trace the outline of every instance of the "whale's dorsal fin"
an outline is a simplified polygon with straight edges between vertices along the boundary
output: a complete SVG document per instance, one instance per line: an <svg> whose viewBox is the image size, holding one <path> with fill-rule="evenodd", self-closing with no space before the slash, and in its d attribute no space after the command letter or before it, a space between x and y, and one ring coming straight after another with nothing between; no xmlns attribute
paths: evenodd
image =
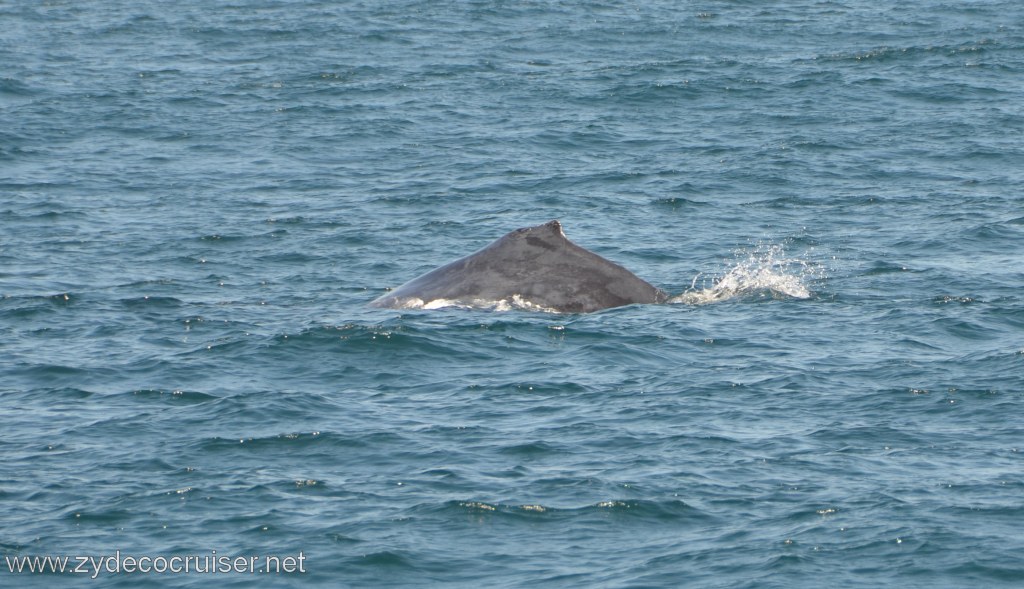
<svg viewBox="0 0 1024 589"><path fill-rule="evenodd" d="M507 234L477 252L422 275L371 302L373 306L395 308L431 307L437 301L453 305L488 308L503 303L517 303L527 308L534 307L557 312L579 313L638 303L659 303L668 300L668 295L620 266L571 242L565 236L559 221L553 220L541 225L518 229Z"/></svg>

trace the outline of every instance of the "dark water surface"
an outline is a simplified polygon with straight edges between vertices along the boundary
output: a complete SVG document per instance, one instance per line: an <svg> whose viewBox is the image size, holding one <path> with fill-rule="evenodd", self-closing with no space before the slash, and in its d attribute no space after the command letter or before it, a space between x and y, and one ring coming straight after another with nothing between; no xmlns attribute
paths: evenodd
<svg viewBox="0 0 1024 589"><path fill-rule="evenodd" d="M21 587L379 586L546 587L1020 587L1024 580L1024 252L1024 5L1012 1L878 3L856 0L653 2L55 2L0 2L0 550L0 584ZM364 303L423 272L476 250L509 230L558 218L570 238L681 298L677 304L626 307L588 315L454 309L393 311L367 308ZM305 573L9 573L10 559L26 556L108 556L302 556Z"/></svg>

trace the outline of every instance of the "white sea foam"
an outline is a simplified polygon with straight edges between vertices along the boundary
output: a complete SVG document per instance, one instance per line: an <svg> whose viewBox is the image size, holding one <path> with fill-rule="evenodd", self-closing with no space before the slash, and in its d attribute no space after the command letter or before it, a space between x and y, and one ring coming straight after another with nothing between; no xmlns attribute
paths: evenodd
<svg viewBox="0 0 1024 589"><path fill-rule="evenodd" d="M807 282L823 278L823 272L819 265L803 259L786 257L783 246L776 244L759 244L752 248L737 251L733 262L726 272L718 276L701 273L694 277L690 289L670 299L669 303L698 304L714 303L739 297L749 297L782 299L786 298L803 299L813 296Z"/></svg>

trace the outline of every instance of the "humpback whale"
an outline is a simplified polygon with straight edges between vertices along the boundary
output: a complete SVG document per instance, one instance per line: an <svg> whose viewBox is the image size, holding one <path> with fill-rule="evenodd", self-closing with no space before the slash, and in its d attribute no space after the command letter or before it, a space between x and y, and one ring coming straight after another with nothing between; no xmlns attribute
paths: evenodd
<svg viewBox="0 0 1024 589"><path fill-rule="evenodd" d="M370 302L370 306L388 308L433 308L439 306L493 307L502 305L564 313L584 313L633 304L666 302L670 295L638 277L623 267L577 245L567 239L558 220L553 220L541 225L514 230L478 251L420 276Z"/></svg>

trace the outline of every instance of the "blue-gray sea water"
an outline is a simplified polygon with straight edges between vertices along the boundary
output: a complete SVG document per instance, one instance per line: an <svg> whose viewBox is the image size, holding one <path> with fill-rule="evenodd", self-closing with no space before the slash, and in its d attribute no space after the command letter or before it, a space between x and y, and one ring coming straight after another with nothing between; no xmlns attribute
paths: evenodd
<svg viewBox="0 0 1024 589"><path fill-rule="evenodd" d="M558 1L7 1L0 2L0 554L0 585L14 587L615 587L1024 587L1024 5L1014 0ZM367 308L367 302L417 275L479 249L509 231L559 218L569 238L681 298L674 304L638 305L579 315L507 310ZM12 559L37 556L115 556L303 556L301 573L194 572L10 573Z"/></svg>

